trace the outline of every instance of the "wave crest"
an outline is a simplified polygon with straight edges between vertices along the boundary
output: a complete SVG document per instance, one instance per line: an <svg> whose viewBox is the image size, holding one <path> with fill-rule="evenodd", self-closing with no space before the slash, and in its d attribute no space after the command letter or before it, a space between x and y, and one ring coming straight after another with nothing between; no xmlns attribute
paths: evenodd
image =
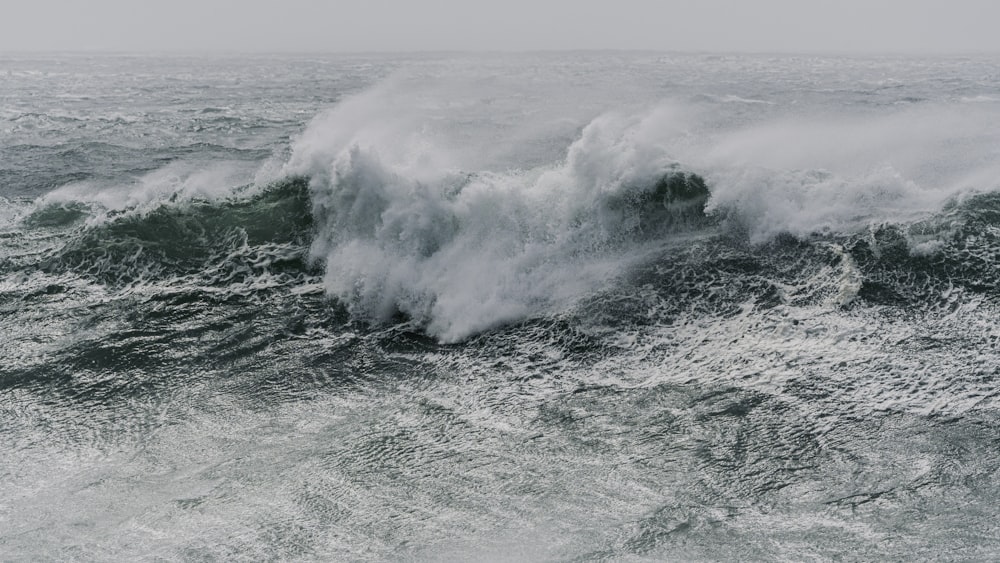
<svg viewBox="0 0 1000 563"><path fill-rule="evenodd" d="M298 146L291 171L312 177L313 214L319 227L311 255L326 266L325 290L345 303L354 315L378 323L403 313L443 341L455 341L494 326L565 306L624 272L641 255L644 244L670 232L703 225L708 190L702 178L685 172L663 151L637 141L651 125L648 118L606 116L587 125L561 164L533 169L470 173L451 169L413 171L413 162L448 161L436 155L430 143L417 144L430 154L403 157L362 135L348 137L339 129L330 142L340 142L339 151L315 146L316 131L305 135L311 142ZM315 155L334 155L328 162Z"/></svg>

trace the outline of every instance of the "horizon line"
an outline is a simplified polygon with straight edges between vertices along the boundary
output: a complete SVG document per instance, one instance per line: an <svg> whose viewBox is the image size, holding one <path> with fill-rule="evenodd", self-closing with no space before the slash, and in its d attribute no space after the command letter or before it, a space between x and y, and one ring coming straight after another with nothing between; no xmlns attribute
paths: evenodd
<svg viewBox="0 0 1000 563"><path fill-rule="evenodd" d="M746 50L677 49L633 48L577 48L507 49L410 49L406 50L386 49L287 49L265 50L243 49L120 49L98 48L60 49L0 49L0 56L13 55L99 55L122 56L257 56L278 55L292 56L341 55L367 56L376 55L490 55L604 53L638 53L671 55L774 56L908 56L927 57L976 56L1000 55L1000 49L988 50L944 50L930 51L908 50L862 50L856 49Z"/></svg>

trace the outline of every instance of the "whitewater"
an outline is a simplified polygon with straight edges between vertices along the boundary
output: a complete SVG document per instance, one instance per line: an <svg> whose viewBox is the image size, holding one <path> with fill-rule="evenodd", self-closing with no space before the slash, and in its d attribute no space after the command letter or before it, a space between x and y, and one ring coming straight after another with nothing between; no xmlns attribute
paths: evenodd
<svg viewBox="0 0 1000 563"><path fill-rule="evenodd" d="M1000 80L996 57L792 56L584 52L578 53L258 56L0 55L0 513L0 558L7 560L280 560L547 561L995 559L1000 555L1000 391L1000 265Z"/></svg>

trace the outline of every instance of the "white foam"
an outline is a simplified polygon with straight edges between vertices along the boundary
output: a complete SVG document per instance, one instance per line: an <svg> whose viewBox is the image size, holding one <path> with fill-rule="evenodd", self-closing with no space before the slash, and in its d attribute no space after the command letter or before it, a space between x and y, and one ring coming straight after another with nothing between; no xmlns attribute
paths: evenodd
<svg viewBox="0 0 1000 563"><path fill-rule="evenodd" d="M629 190L648 189L673 163L653 139L673 131L668 107L642 115L610 114L594 120L570 148L564 162L527 171L514 170L468 174L449 166L455 159L439 150L418 126L402 136L395 132L412 124L407 115L398 120L381 118L371 127L361 114L382 102L382 93L375 93L376 103L361 96L318 120L300 139L286 172L311 176L315 213L321 230L313 246L313 255L326 263L326 290L346 302L354 314L373 320L387 320L397 309L427 326L427 331L446 341L458 340L487 328L566 304L622 273L639 254L617 243L629 229L628 218L607 204Z"/></svg>
<svg viewBox="0 0 1000 563"><path fill-rule="evenodd" d="M28 206L18 202L0 196L0 229L6 229L15 225L23 216L28 210Z"/></svg>
<svg viewBox="0 0 1000 563"><path fill-rule="evenodd" d="M150 172L136 179L135 183L120 183L105 185L88 181L72 183L47 193L36 200L35 205L39 207L75 202L98 205L103 211L130 211L142 213L168 201L186 201L195 199L216 200L231 196L237 187L248 183L252 177L252 171L246 163L232 162L219 162L206 166L196 163L178 161ZM90 219L91 223L104 221L106 217L101 213Z"/></svg>
<svg viewBox="0 0 1000 563"><path fill-rule="evenodd" d="M995 147L1000 135L989 125L995 117L991 112L959 111L944 106L918 108L860 117L852 114L777 120L711 133L703 141L678 153L679 160L693 163L704 172L712 188L711 209L736 213L755 242L762 242L782 232L803 236L822 231L851 232L873 222L906 221L940 209L945 201L971 190L989 190L997 188Z"/></svg>
<svg viewBox="0 0 1000 563"><path fill-rule="evenodd" d="M991 168L988 152L998 136L982 115L941 106L889 110L876 116L851 114L777 118L748 124L720 122L700 107L669 102L639 111L610 112L593 119L568 148L563 160L527 170L506 169L476 170L475 146L456 149L455 129L438 125L453 105L435 101L426 91L410 100L392 83L347 100L315 120L299 138L282 173L309 175L319 232L312 255L326 265L326 289L362 318L385 321L399 310L427 327L430 333L449 342L493 326L563 306L607 283L642 255L641 244L627 240L630 220L608 203L630 190L645 189L673 165L705 176L712 192L709 211L738 222L757 244L784 232L803 237L816 232L851 232L879 222L910 221L940 209L945 201L972 188L970 180L982 182Z"/></svg>

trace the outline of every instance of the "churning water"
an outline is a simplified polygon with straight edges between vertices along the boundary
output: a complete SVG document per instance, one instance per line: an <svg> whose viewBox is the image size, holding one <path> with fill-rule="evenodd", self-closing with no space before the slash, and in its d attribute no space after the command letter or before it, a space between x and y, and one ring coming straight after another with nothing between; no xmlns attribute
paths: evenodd
<svg viewBox="0 0 1000 563"><path fill-rule="evenodd" d="M0 56L0 556L12 560L631 560L996 559L1000 554L1000 75L997 58L857 58L570 53L562 54L214 58Z"/></svg>

